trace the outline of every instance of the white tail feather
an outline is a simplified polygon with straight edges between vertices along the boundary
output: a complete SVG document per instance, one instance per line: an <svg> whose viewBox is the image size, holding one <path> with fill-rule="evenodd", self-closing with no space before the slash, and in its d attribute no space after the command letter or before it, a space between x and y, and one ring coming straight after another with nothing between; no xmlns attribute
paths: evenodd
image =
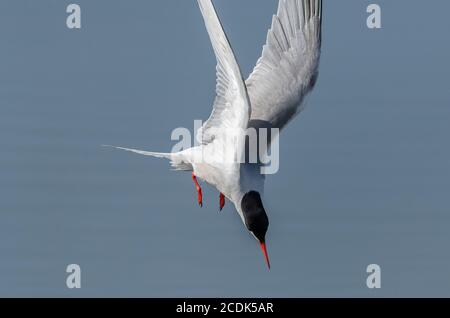
<svg viewBox="0 0 450 318"><path fill-rule="evenodd" d="M151 152L134 149L114 146L108 145L102 145L103 147L107 147L130 152L135 153L141 155L167 159L171 161L171 164L174 170L188 171L192 171L192 165L184 159L181 153L167 153Z"/></svg>

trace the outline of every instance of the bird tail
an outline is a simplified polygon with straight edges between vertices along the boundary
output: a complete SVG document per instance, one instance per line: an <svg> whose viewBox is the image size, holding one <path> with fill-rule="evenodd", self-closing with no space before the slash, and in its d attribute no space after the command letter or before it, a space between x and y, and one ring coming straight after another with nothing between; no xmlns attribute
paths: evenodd
<svg viewBox="0 0 450 318"><path fill-rule="evenodd" d="M192 164L187 161L181 153L167 153L151 152L134 149L114 146L108 145L102 145L103 147L107 147L130 152L145 156L149 156L153 157L166 159L170 160L173 170L182 171L192 171L193 169Z"/></svg>

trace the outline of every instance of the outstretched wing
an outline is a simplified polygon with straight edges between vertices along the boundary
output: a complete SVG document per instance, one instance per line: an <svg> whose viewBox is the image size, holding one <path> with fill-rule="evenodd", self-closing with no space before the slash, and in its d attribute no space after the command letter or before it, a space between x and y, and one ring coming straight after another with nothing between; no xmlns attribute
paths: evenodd
<svg viewBox="0 0 450 318"><path fill-rule="evenodd" d="M216 97L212 113L210 117L199 132L203 139L203 143L208 143L212 141L217 137L219 133L224 133L224 129L246 129L247 127L250 115L250 109L249 100L245 84L239 67L232 49L226 36L211 0L198 0L198 1L217 60L217 76Z"/></svg>
<svg viewBox="0 0 450 318"><path fill-rule="evenodd" d="M279 0L278 14L273 17L272 26L268 33L267 42L263 49L262 57L258 61L254 70L246 82L252 109L251 119L254 124L261 121L273 127L282 129L298 113L303 110L302 103L305 97L314 87L318 74L318 69L320 56L321 38L322 0Z"/></svg>

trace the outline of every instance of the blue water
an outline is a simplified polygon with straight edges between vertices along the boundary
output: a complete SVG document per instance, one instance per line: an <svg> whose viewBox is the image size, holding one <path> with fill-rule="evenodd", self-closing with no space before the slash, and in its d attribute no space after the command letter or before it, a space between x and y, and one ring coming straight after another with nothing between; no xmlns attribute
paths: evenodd
<svg viewBox="0 0 450 318"><path fill-rule="evenodd" d="M450 224L449 205L450 175L450 98L448 89L450 45L448 39L450 3L442 2L423 8L423 1L377 1L382 7L383 29L373 31L365 27L367 1L329 1L325 2L323 50L320 79L307 109L284 133L281 139L281 168L279 174L269 177L264 200L271 222L268 239L272 270L268 272L258 247L229 203L221 214L218 210L218 193L204 185L204 209L197 207L195 189L188 174L171 172L166 162L101 148L100 144L114 144L167 152L174 145L169 136L175 127L193 128L193 119L206 119L211 111L215 83L214 56L195 1L79 0L82 10L82 30L66 29L66 1L2 1L0 5L0 296L234 296L285 296L289 297L312 296L450 296ZM245 74L249 73L260 53L277 0L215 0L216 5ZM66 265L74 263L82 266L82 289L69 291L66 286ZM366 266L373 263L382 267L382 289L369 291L366 286Z"/></svg>

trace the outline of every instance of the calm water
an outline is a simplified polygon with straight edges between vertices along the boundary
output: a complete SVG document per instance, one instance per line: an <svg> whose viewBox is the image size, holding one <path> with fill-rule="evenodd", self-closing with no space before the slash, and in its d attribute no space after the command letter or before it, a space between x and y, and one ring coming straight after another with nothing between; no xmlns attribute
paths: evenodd
<svg viewBox="0 0 450 318"><path fill-rule="evenodd" d="M179 0L151 1L76 1L82 8L82 31L71 31L65 27L65 1L1 1L0 6L0 251L0 296L421 296L450 296L450 224L449 205L450 175L450 99L448 86L450 46L448 39L450 3L441 1L424 9L422 1L377 1L383 8L383 30L371 31L365 27L367 1L325 1L324 44L320 80L305 112L285 132L281 140L281 171L268 179L265 201L270 215L269 251L274 268L268 273L256 242L247 234L230 203L220 215L218 211L218 193L204 186L205 208L199 209L189 174L170 172L166 162L100 148L100 144L114 144L167 152L174 145L169 136L175 127L193 128L193 120L208 118L214 93L215 62L196 2ZM277 0L215 0L245 75L249 73L260 53ZM382 290L370 291L365 287L366 265L373 263L382 266ZM74 262L82 267L82 289L67 290L65 267Z"/></svg>

